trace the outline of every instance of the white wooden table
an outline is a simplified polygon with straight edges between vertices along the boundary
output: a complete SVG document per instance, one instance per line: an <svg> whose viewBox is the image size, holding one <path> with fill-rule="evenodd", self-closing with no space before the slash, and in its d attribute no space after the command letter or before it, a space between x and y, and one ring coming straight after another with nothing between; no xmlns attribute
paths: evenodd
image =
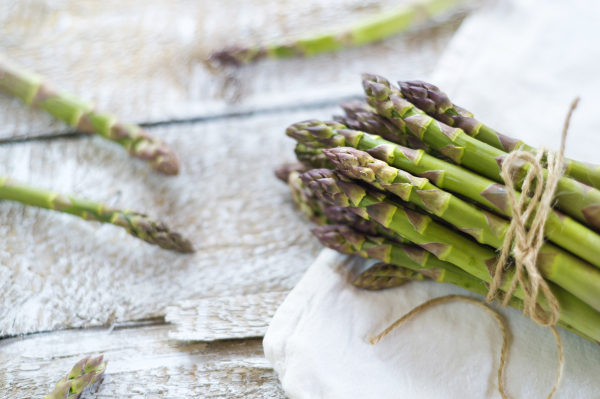
<svg viewBox="0 0 600 399"><path fill-rule="evenodd" d="M179 177L156 176L145 163L130 158L119 146L95 137L79 136L40 111L28 109L18 101L0 94L0 172L31 184L136 209L160 218L195 242L197 253L185 256L149 246L114 227L90 223L69 216L7 202L0 203L0 398L44 397L77 360L86 355L102 354L110 361L103 382L83 395L92 398L173 398L177 397L254 398L284 398L276 375L263 355L261 338L273 313L321 249L309 231L310 225L292 205L286 186L272 176L276 165L293 159L293 142L282 133L289 124L308 118L330 119L340 99L361 95L360 72L373 72L400 79L427 77L465 13L371 46L310 59L268 60L240 68L210 69L204 61L210 51L234 41L248 43L299 33L334 21L349 21L371 12L398 4L401 0L279 2L275 0L201 2L193 1L48 0L36 2L0 2L0 51L66 88L129 120L150 124L151 133L171 144L183 162Z"/></svg>

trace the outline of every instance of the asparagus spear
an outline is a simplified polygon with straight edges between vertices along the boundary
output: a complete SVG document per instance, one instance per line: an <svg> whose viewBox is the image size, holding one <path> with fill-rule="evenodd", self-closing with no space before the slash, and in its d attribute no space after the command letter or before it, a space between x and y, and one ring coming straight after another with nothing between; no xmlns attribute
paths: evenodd
<svg viewBox="0 0 600 399"><path fill-rule="evenodd" d="M327 157L323 154L321 150L310 147L298 142L295 148L295 153L298 160L314 168L327 168L331 169L333 166Z"/></svg>
<svg viewBox="0 0 600 399"><path fill-rule="evenodd" d="M411 133L423 141L429 146L456 162L493 180L502 183L501 165L507 153L478 140L464 133L462 129L454 128L435 120L409 102L404 99L402 94L398 95L399 90L391 85L384 78L371 75L363 75L363 84L368 101L381 115L403 120L406 133ZM558 207L572 217L600 231L600 191L565 177L558 180L555 197ZM521 188L530 164L524 162L515 169L517 189ZM543 169L544 179L547 179L547 170Z"/></svg>
<svg viewBox="0 0 600 399"><path fill-rule="evenodd" d="M343 207L330 206L319 199L305 186L299 177L300 173L305 172L303 164L300 168L289 165L285 165L277 171L281 174L287 172L287 181L291 190L294 202L299 209L313 222L319 225L330 224L346 225L364 234L374 236L381 235L394 242L399 243L408 243L404 239L390 230L385 228L372 220L368 220L359 216L355 212L361 213L361 211Z"/></svg>
<svg viewBox="0 0 600 399"><path fill-rule="evenodd" d="M179 170L179 160L171 148L156 138L150 137L140 126L122 122L112 115L97 111L93 105L69 93L60 91L38 74L31 72L0 57L0 89L20 99L26 104L33 107L39 107L83 133L98 134L105 138L116 142L123 146L133 156L148 162L157 171L167 175L176 175Z"/></svg>
<svg viewBox="0 0 600 399"><path fill-rule="evenodd" d="M510 152L514 150L523 150L536 154L537 149L526 144L523 141L506 136L487 126L474 118L472 113L452 103L446 94L442 93L438 87L422 81L406 81L398 83L405 98L410 102L437 120L454 127L460 128L468 135L505 152ZM600 189L600 166L585 163L565 158L564 163L566 175L582 183Z"/></svg>
<svg viewBox="0 0 600 399"><path fill-rule="evenodd" d="M352 284L360 288L371 290L379 290L398 286L408 281L420 281L425 279L425 275L410 269L384 263L379 263L366 270L354 279Z"/></svg>
<svg viewBox="0 0 600 399"><path fill-rule="evenodd" d="M391 142L415 149L420 149L428 153L432 153L439 158L442 154L436 151L434 151L419 139L413 135L407 134L401 129L396 126L397 122L389 119L377 114L375 109L371 107L367 104L359 101L351 101L340 104L347 115L346 117L334 117L335 120L351 128L352 129L378 135Z"/></svg>
<svg viewBox="0 0 600 399"><path fill-rule="evenodd" d="M419 178L392 167L382 161L375 159L367 153L353 148L340 147L322 150L332 161L337 168L347 176L362 180L399 196L404 200L414 204L448 222L476 239L480 242L501 250L509 226L509 222L463 201L429 183L427 179ZM582 285L570 288L564 287L574 292L588 291L590 299L600 286L600 270L590 265L566 251L549 243L545 243L541 247L539 257L547 258L541 264L552 265L553 275L562 275L564 279L574 279L580 281ZM590 304L600 310L600 292L597 296L598 301ZM543 268L542 273L547 279L552 277L543 273L547 270Z"/></svg>
<svg viewBox="0 0 600 399"><path fill-rule="evenodd" d="M93 220L118 226L125 228L128 233L151 244L167 249L186 253L193 252L194 248L190 241L175 232L171 232L167 227L160 222L152 219L145 215L129 210L118 210L112 209L103 204L84 199L68 196L52 191L30 186L24 184L0 175L0 199L16 201L24 204L71 214L87 220Z"/></svg>
<svg viewBox="0 0 600 399"><path fill-rule="evenodd" d="M353 281L353 285L363 289L376 290L390 288L400 285L409 280L414 281L422 281L415 272L440 283L449 283L485 297L488 290L486 284L473 278L474 277L460 275L445 269L429 269L413 270L409 268L391 264L379 263L366 270ZM559 320L557 325L582 337L598 345L598 342L567 324ZM516 309L523 310L524 306L522 301L515 297L511 297L508 304Z"/></svg>
<svg viewBox="0 0 600 399"><path fill-rule="evenodd" d="M407 244L410 242L391 230L384 227L375 221L366 219L358 215L347 207L330 206L324 205L324 214L327 220L327 224L332 225L345 225L362 234L374 237L379 236L384 237L389 240L398 244Z"/></svg>
<svg viewBox="0 0 600 399"><path fill-rule="evenodd" d="M271 43L263 46L256 46L246 47L235 45L227 47L210 55L209 60L222 64L244 65L265 57L278 59L296 56L312 57L318 54L337 51L347 48L365 45L376 42L405 31L424 21L442 13L465 1L463 0L421 0L406 4L394 9L378 13L354 24L335 27L326 31L310 33L305 36L295 40Z"/></svg>
<svg viewBox="0 0 600 399"><path fill-rule="evenodd" d="M103 356L92 358L89 356L80 360L67 375L60 380L54 390L44 399L76 399L80 397L81 393L86 387L95 384L102 376L106 370L107 361L102 362Z"/></svg>
<svg viewBox="0 0 600 399"><path fill-rule="evenodd" d="M293 201L300 211L306 215L310 221L319 225L327 223L327 218L323 215L323 211L326 206L323 202L317 199L310 189L306 187L299 177L301 172L297 171L293 171L289 174L288 181L288 185L291 191Z"/></svg>
<svg viewBox="0 0 600 399"><path fill-rule="evenodd" d="M440 259L452 263L477 278L489 283L492 281L493 269L497 260L495 251L473 241L457 232L435 222L428 216L404 208L389 200L381 193L366 190L342 175L326 169L317 169L301 174L302 181L320 198L337 206L352 206L364 209L369 217L389 229L434 254ZM560 304L562 292L573 294L596 310L600 309L600 289L587 284L585 276L564 271L552 258L539 256L537 264L543 276L564 289L558 292L556 296ZM507 277L500 289L507 291L515 269L507 271ZM519 298L525 299L522 287L518 287L513 294ZM389 253L390 248L386 245L377 249ZM543 301L542 306L548 306L544 296ZM586 330L580 330L587 334ZM567 323L572 324L568 319Z"/></svg>
<svg viewBox="0 0 600 399"><path fill-rule="evenodd" d="M295 163L287 163L282 165L275 170L275 176L279 179L285 183L287 183L289 179L290 174L293 172L304 172L310 169L305 164L301 162Z"/></svg>
<svg viewBox="0 0 600 399"><path fill-rule="evenodd" d="M420 150L416 150L396 145L377 136L354 130L347 130L345 125L335 122L323 122L316 120L310 120L291 125L286 131L287 135L303 143L314 147L329 148L348 146L362 150L392 166L418 176L426 178L439 188L458 194L500 214L511 216L511 210L508 203L506 187L470 171L431 156ZM600 267L600 235L553 209L548 215L545 226L545 235L556 244L596 266ZM520 197L520 193L516 193L517 201Z"/></svg>
<svg viewBox="0 0 600 399"><path fill-rule="evenodd" d="M345 254L355 254L367 258L373 258L388 263L426 272L433 276L440 270L444 270L451 275L459 277L455 280L462 281L462 288L485 295L487 291L485 283L489 282L489 278L480 278L474 274L468 273L451 260L446 261L437 258L427 251L422 249L409 246L401 246L381 238L374 240L344 226L319 226L312 230L324 246ZM561 309L559 325L572 331L593 342L598 343L600 334L600 314L580 300L559 287L549 283L553 292L559 301ZM515 297L522 299L523 291L515 292ZM538 302L542 307L546 306L544 301L538 298ZM511 306L516 302L510 301Z"/></svg>

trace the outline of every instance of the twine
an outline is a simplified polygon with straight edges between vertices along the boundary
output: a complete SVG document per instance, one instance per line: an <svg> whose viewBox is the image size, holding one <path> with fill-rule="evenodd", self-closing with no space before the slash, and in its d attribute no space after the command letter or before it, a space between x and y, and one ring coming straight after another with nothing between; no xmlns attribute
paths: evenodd
<svg viewBox="0 0 600 399"><path fill-rule="evenodd" d="M570 120L573 112L579 101L577 97L571 105L563 127L560 151L556 153L542 146L538 149L536 157L527 151L514 151L507 155L502 165L502 176L505 183L513 216L502 247L500 256L496 264L486 301L491 302L497 294L503 281L504 273L510 265L509 257L512 251L516 267L508 289L504 295L502 306L506 306L519 283L524 293L524 315L531 317L538 325L550 327L557 344L558 366L556 378L547 399L552 398L558 387L563 373L563 345L559 334L554 326L559 318L560 311L558 302L537 268L537 257L544 240L544 227L547 216L551 210L554 193L557 184L563 173L563 157ZM508 336L505 323L497 312L479 300L459 295L450 295L432 299L413 309L369 341L374 345L414 315L437 304L458 301L474 304L483 309L497 321L503 338L498 376L498 389L503 399L508 399L504 385L504 378L508 355ZM529 162L530 166L523 183L521 197L518 202L513 188L514 184L512 169L517 158ZM540 290L546 299L549 312L545 311L537 302ZM545 154L548 174L544 185L542 160ZM529 232L526 228L526 222L533 216ZM530 189L535 181L535 190ZM533 190L531 198L527 196Z"/></svg>

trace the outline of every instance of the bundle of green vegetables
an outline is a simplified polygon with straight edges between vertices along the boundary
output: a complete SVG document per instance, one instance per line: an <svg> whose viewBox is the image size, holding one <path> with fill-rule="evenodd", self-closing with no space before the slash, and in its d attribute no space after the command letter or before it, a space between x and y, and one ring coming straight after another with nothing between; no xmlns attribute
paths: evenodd
<svg viewBox="0 0 600 399"><path fill-rule="evenodd" d="M512 212L508 199L509 190L515 190L516 199L531 192L520 192L530 164L523 162L511 164L515 187L506 187L501 175L502 163L509 152L519 149L535 153L535 149L518 140L503 135L476 120L471 113L456 105L435 86L421 81L402 82L396 87L383 77L365 74L362 79L367 102L358 101L342 104L346 115L334 117L334 121L310 120L292 124L285 133L297 141L296 154L300 163L283 167L276 175L289 183L295 204L318 225L312 231L325 246L346 254L355 254L383 262L368 269L354 280L355 286L374 290L396 286L410 280L430 279L453 284L479 294L487 294L494 275L498 254L509 228ZM537 255L537 267L558 302L560 309L558 325L596 343L600 340L600 193L600 167L572 160L565 160L565 174L558 181L554 195L554 206L548 214L544 228L545 242ZM507 304L522 309L527 294L526 288L518 286ZM513 264L508 266L500 290L507 291L515 271ZM540 294L536 300L541 311L551 311L547 298Z"/></svg>

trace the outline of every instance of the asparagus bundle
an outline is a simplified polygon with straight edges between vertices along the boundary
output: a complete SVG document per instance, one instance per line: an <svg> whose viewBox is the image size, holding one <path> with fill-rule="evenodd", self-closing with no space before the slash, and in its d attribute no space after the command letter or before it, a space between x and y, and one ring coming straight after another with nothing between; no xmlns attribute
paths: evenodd
<svg viewBox="0 0 600 399"><path fill-rule="evenodd" d="M85 388L96 383L102 376L106 370L107 361L103 361L103 356L92 358L88 356L77 362L70 372L58 382L55 388L45 399L78 399Z"/></svg>
<svg viewBox="0 0 600 399"><path fill-rule="evenodd" d="M513 264L497 265L498 257L494 249L503 247L513 213L508 198L509 193L514 193L516 200L526 203L535 202L526 186L544 184L547 171L537 180L524 183L530 165L524 162L513 168L517 189L523 188L523 194L501 184L500 168L508 150L517 148L532 149L519 142L512 146L510 139L496 135L503 147L489 145L473 138L486 130L479 127L478 133L470 135L455 127L473 117L467 111L453 105L436 87L420 82L402 83L399 89L380 76L364 75L363 83L368 103L357 101L341 104L346 115L334 117L335 121L308 120L291 125L285 133L298 142L296 153L304 162L304 170L296 172L306 196L312 195L324 217L322 225L312 230L324 245L344 253L377 259L387 264L368 269L355 280L355 285L369 289L381 289L428 277L440 282L449 282L483 295L488 294L498 266L504 269L500 290L509 293L506 304L543 315L551 312L552 316L535 318L553 322L592 341L600 340L600 235L584 224L595 226L594 209L600 205L600 192L571 179L572 173L560 179L555 195L557 205L565 214L552 209L547 213L543 234L550 240L542 244L534 259L536 270L543 278L544 294L531 295L528 275L513 279L517 272ZM524 223L529 228L538 212L534 209ZM366 230L354 221L360 217L369 224ZM569 170L582 169L579 163L570 161ZM558 302L559 312L553 313L553 300ZM335 210L338 216L327 216L328 209Z"/></svg>
<svg viewBox="0 0 600 399"><path fill-rule="evenodd" d="M346 126L336 122L322 122L315 119L294 124L286 129L286 134L300 142L318 148L331 148L341 146L348 146L362 150L394 167L427 179L440 188L467 198L494 212L508 216L512 215L507 196L507 188L475 173L432 156L422 151L396 145L378 136L358 131L346 129ZM545 235L556 244L600 268L600 235L563 214L553 210L546 219ZM520 194L516 193L518 199Z"/></svg>
<svg viewBox="0 0 600 399"><path fill-rule="evenodd" d="M105 138L119 143L133 156L148 162L156 170L167 175L176 175L179 170L179 160L171 148L156 138L149 136L140 126L123 122L114 116L97 110L93 105L69 93L64 92L56 88L41 76L12 63L0 56L0 89L22 100L25 104L42 109L83 133L98 134Z"/></svg>
<svg viewBox="0 0 600 399"><path fill-rule="evenodd" d="M475 119L473 114L461 107L454 105L450 100L437 86L421 81L398 82L402 93L408 101L437 120L451 126L462 129L465 133L495 148L508 152L515 150L523 150L536 154L537 150L521 141L504 135L489 127ZM565 174L582 183L600 189L600 166L569 159L565 159Z"/></svg>
<svg viewBox="0 0 600 399"><path fill-rule="evenodd" d="M162 248L186 253L193 252L194 248L190 241L175 232L171 232L165 225L142 214L127 209L123 210L115 210L103 204L84 199L68 196L52 191L26 185L16 181L0 175L0 199L16 201L24 204L71 214L80 217L85 220L92 220L111 224L125 228L128 233L135 237Z"/></svg>
<svg viewBox="0 0 600 399"><path fill-rule="evenodd" d="M393 119L404 132L414 135L431 147L461 165L480 174L498 182L503 182L501 174L501 165L507 153L470 136L461 129L449 126L432 118L403 98L405 96L384 78L372 75L364 75L363 84L368 101L377 111L381 115ZM582 184L565 176L558 180L555 199L558 207L570 216L600 231L600 191ZM524 162L514 168L513 172L516 176L516 185L520 190L530 165ZM439 103L443 104L446 100L440 95ZM548 172L544 169L544 180Z"/></svg>
<svg viewBox="0 0 600 399"><path fill-rule="evenodd" d="M403 5L395 9L379 13L357 23L347 26L341 26L322 32L312 33L298 39L284 42L276 42L262 46L245 47L236 45L229 46L212 54L209 59L220 64L242 65L251 63L262 58L286 58L296 56L312 57L318 54L337 51L347 48L360 46L379 41L407 30L425 21L443 13L465 1L463 0L422 0Z"/></svg>

